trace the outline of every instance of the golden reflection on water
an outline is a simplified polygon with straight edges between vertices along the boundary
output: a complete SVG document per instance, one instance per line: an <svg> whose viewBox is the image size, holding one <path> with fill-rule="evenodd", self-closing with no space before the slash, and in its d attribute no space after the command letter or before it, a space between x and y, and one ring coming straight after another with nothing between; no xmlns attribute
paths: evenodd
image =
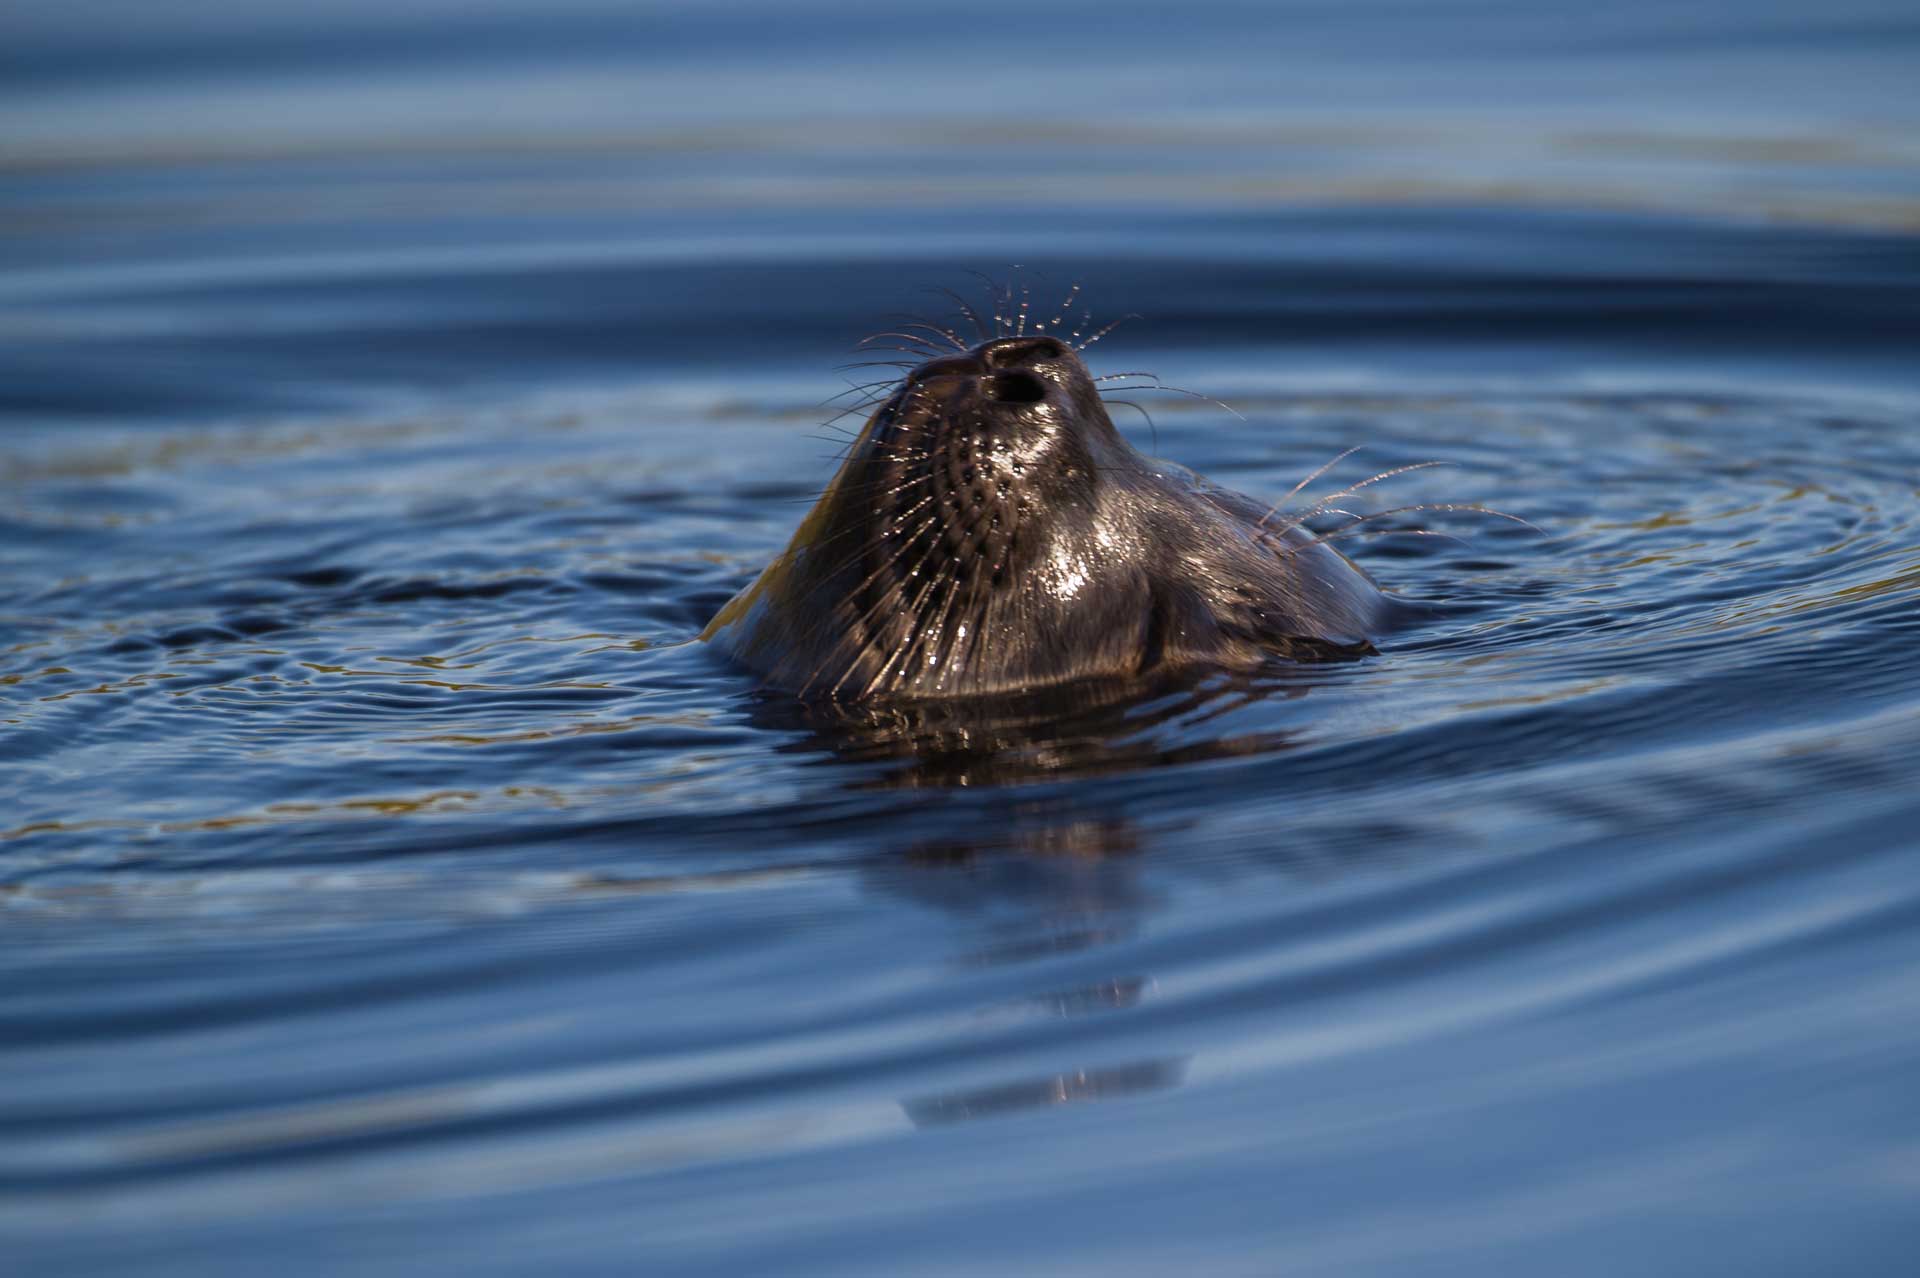
<svg viewBox="0 0 1920 1278"><path fill-rule="evenodd" d="M1121 1099L1174 1088L1183 1082L1190 1057L1174 1056L1114 1066L1075 1070L967 1091L929 1096L902 1102L905 1111L917 1126L928 1127L1004 1116L1022 1111L1076 1103Z"/></svg>
<svg viewBox="0 0 1920 1278"><path fill-rule="evenodd" d="M1920 153L1898 128L1734 133L1687 127L1621 127L1600 116L1537 122L1456 111L1418 123L1394 116L1348 123L1295 118L1022 121L1017 128L992 118L888 118L884 114L632 127L617 123L517 131L506 139L454 127L369 131L253 139L207 135L15 145L0 166L24 172L221 165L362 166L355 183L298 183L313 198L289 199L281 186L223 191L219 204L150 201L139 224L293 226L364 220L369 207L426 217L454 208L466 216L510 216L564 209L575 215L620 213L636 208L724 210L766 201L765 185L739 176L775 165L784 207L873 209L976 203L1125 207L1146 203L1236 207L1373 205L1653 209L1904 229L1920 226L1920 204L1903 188L1920 168ZM17 207L0 232L36 237L55 224L121 225L128 215L88 204ZM885 180L848 166L849 155L899 157ZM477 156L510 166L497 176L456 164L441 178L434 162ZM954 171L912 162L933 153L965 159ZM395 160L413 160L405 182L387 176ZM509 167L517 161L540 169L538 184ZM697 153L705 163L689 172L674 157Z"/></svg>
<svg viewBox="0 0 1920 1278"><path fill-rule="evenodd" d="M185 820L150 820L109 818L41 821L0 831L0 840L22 839L46 833L82 833L113 830L165 835L223 831L328 818L404 817L412 815L494 810L506 806L569 807L583 798L556 787L517 784L490 789L439 789L414 795L352 797L323 801L288 800L269 803L251 811Z"/></svg>

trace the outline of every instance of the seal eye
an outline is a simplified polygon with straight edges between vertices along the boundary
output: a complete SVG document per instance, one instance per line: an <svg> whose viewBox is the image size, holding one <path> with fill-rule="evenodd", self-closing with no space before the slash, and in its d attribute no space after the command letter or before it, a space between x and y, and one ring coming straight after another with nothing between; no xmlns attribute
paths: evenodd
<svg viewBox="0 0 1920 1278"><path fill-rule="evenodd" d="M1014 404L1034 404L1044 401L1046 393L1045 384L1034 374L1019 370L996 373L987 381L987 396L996 402Z"/></svg>

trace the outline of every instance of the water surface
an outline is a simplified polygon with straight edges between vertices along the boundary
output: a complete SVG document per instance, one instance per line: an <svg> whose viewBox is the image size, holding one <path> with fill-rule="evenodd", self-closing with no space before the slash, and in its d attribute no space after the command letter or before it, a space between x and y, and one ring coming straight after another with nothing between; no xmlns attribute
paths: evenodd
<svg viewBox="0 0 1920 1278"><path fill-rule="evenodd" d="M959 25L908 12L581 5L418 18L353 4L329 19L106 5L12 19L0 231L0 1070L0 1232L36 1272L409 1272L981 1273L1898 1272L1920 1220L1919 935L1920 293L1909 19L1895 6L1634 6L1583 15L1518 6L1200 6L1189 23L1051 5L1010 41L997 8ZM1315 494L1416 462L1357 508L1483 502L1533 522L1389 515L1350 550L1387 588L1447 607L1357 662L1172 681L1120 706L838 710L795 706L690 641L789 536L842 442L825 429L859 337L978 285L973 268L1128 321L1087 353L1096 373L1147 369L1230 403L1137 393L1114 416L1138 445L1270 500L1349 448Z"/></svg>

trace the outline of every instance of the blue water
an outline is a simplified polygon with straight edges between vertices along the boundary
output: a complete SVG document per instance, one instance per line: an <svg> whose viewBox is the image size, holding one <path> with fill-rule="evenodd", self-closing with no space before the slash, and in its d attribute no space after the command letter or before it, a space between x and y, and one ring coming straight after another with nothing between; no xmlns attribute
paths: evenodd
<svg viewBox="0 0 1920 1278"><path fill-rule="evenodd" d="M528 3L292 6L81 2L0 16L0 1243L23 1274L387 1273L1900 1274L1920 1239L1920 276L1920 18L1898 3L968 5ZM1268 500L1352 447L1313 494L1419 461L1355 509L1479 502L1531 521L1392 515L1346 546L1388 589L1446 606L1358 662L1189 679L1070 716L1025 707L798 706L691 640L786 541L843 442L826 428L860 337L979 289L977 269L1051 304L1076 282L1098 318L1137 314L1087 353L1096 373L1146 369L1223 401L1132 393L1114 415L1138 445Z"/></svg>

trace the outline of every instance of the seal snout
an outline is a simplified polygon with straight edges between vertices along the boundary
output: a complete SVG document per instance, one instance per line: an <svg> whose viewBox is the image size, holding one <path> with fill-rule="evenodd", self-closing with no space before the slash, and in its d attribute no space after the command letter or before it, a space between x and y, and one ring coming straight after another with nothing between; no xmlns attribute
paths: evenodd
<svg viewBox="0 0 1920 1278"><path fill-rule="evenodd" d="M928 361L915 368L912 374L912 381L924 384L947 378L976 378L984 372L984 366L972 352Z"/></svg>
<svg viewBox="0 0 1920 1278"><path fill-rule="evenodd" d="M988 399L1000 403L1018 406L1042 403L1047 396L1047 382L1037 370L1059 362L1067 355L1067 348L1057 339L1050 337L1016 337L994 340L977 348L978 355L990 371L983 388Z"/></svg>
<svg viewBox="0 0 1920 1278"><path fill-rule="evenodd" d="M1062 358L1067 352L1066 346L1056 338L1040 336L1003 338L987 342L976 348L976 353L988 366L998 369L1024 366Z"/></svg>
<svg viewBox="0 0 1920 1278"><path fill-rule="evenodd" d="M1069 350L1060 340L1049 337L1000 338L980 345L965 353L929 360L912 371L911 382L923 387L936 383L958 381L961 385L978 386L989 400L1016 405L1038 403L1045 399L1047 380L1041 371L1069 358Z"/></svg>

